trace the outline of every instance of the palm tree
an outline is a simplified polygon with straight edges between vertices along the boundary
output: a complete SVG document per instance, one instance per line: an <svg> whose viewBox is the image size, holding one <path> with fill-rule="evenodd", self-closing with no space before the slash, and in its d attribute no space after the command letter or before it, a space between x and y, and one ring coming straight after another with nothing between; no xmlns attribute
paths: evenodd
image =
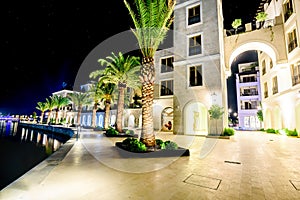
<svg viewBox="0 0 300 200"><path fill-rule="evenodd" d="M176 0L135 0L136 14L134 11L126 0L124 0L125 6L126 6L133 21L134 25L136 29L131 29L133 33L137 39L142 55L143 55L140 79L142 83L142 125L141 140L146 146L151 147L155 147L155 136L153 128L153 99L155 75L154 59L154 55L160 44L164 40L171 25L173 21L173 13Z"/></svg>
<svg viewBox="0 0 300 200"><path fill-rule="evenodd" d="M98 83L93 83L95 84L92 84L88 91L88 92L90 96L93 100L94 104L93 106L92 123L92 127L96 127L96 114L98 107L100 101L102 96L102 93L100 89L101 89Z"/></svg>
<svg viewBox="0 0 300 200"><path fill-rule="evenodd" d="M60 109L69 104L70 103L70 99L69 98L57 95L54 95L53 98L54 102L55 100L56 108L55 119L55 123L57 124L59 123L58 116Z"/></svg>
<svg viewBox="0 0 300 200"><path fill-rule="evenodd" d="M56 102L53 96L48 97L50 98L46 98L46 103L49 111L47 121L47 125L50 121L53 109L55 109L57 105L56 106Z"/></svg>
<svg viewBox="0 0 300 200"><path fill-rule="evenodd" d="M45 102L37 102L38 107L37 105L36 108L37 109L41 111L40 123L43 123L43 120L45 111L49 110L48 109L48 104Z"/></svg>
<svg viewBox="0 0 300 200"><path fill-rule="evenodd" d="M67 97L71 100L74 105L75 103L75 107L76 105L78 109L77 116L77 124L80 124L81 111L82 111L83 106L92 104L92 101L88 93L79 92L75 92L73 93L69 93Z"/></svg>
<svg viewBox="0 0 300 200"><path fill-rule="evenodd" d="M115 94L114 96L115 86L117 85L110 83L105 83L107 84L102 83L100 86L101 90L101 101L104 102L105 106L105 110L104 127L106 131L109 127L110 110L111 104L114 99Z"/></svg>
<svg viewBox="0 0 300 200"><path fill-rule="evenodd" d="M140 84L136 81L138 78L138 74L137 74L140 70L140 66L139 57L131 56L128 55L125 59L124 55L120 51L117 57L113 52L111 56L107 56L106 59L99 59L98 61L101 66L106 66L106 68L102 70L98 70L91 73L89 77L95 78L100 76L99 81L101 83L112 83L118 86L118 104L117 111L116 130L119 132L123 132L122 126L122 122L124 107L125 88L129 87L134 88L138 88Z"/></svg>

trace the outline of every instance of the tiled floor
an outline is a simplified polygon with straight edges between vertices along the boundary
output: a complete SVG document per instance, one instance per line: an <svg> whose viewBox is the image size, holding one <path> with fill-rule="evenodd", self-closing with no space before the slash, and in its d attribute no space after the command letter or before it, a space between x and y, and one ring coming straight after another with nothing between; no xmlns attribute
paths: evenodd
<svg viewBox="0 0 300 200"><path fill-rule="evenodd" d="M69 141L67 145L74 145L63 160L54 157L61 149L50 157L52 163L46 160L0 192L0 198L5 200L26 199L30 200L39 199L83 199L87 200L92 199L110 200L137 199L173 199L223 199L273 199L300 199L300 158L299 154L300 144L300 138L295 138L258 132L238 132L229 139L215 139L196 136L177 136L166 133L158 133L156 137L165 140L169 139L177 142L182 147L190 148L190 157L156 158L121 158L114 146L115 142L123 140L122 138L107 138L98 132L82 132L79 140L73 139ZM54 159L57 165L53 165Z"/></svg>

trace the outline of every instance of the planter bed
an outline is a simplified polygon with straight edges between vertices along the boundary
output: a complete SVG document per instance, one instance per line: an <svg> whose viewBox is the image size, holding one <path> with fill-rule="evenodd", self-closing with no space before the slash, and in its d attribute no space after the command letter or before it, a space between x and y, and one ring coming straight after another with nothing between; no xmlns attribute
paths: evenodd
<svg viewBox="0 0 300 200"><path fill-rule="evenodd" d="M213 138L222 139L230 139L230 136L226 136L222 135L224 136L220 135L214 134L216 135L213 134L208 135L205 137L209 138Z"/></svg>
<svg viewBox="0 0 300 200"><path fill-rule="evenodd" d="M183 147L178 147L178 149L174 150L168 150L156 149L156 151L135 152L132 152L128 151L122 143L123 142L116 142L115 145L117 148L119 152L122 157L131 158L148 158L167 157L175 157L186 156L190 156L190 154L189 149L181 148Z"/></svg>
<svg viewBox="0 0 300 200"><path fill-rule="evenodd" d="M138 134L133 134L135 135L122 133L116 134L107 134L105 131L104 135L107 137L124 137L122 138L127 137L131 137L138 138Z"/></svg>

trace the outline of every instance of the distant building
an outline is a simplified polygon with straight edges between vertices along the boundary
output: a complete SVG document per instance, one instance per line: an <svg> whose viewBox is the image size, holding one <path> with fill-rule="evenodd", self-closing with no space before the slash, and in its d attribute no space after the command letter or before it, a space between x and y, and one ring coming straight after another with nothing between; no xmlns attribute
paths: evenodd
<svg viewBox="0 0 300 200"><path fill-rule="evenodd" d="M239 122L239 126L241 129L252 130L256 130L261 128L261 123L258 118L257 115L258 110L261 109L261 98L260 77L259 68L256 62L246 63L238 64L238 72L236 75L236 80L237 102L238 114Z"/></svg>

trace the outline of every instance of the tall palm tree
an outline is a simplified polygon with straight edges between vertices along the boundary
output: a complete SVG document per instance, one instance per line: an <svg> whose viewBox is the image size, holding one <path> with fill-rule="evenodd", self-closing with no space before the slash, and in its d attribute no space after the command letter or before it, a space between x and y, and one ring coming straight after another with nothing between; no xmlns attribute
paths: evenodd
<svg viewBox="0 0 300 200"><path fill-rule="evenodd" d="M47 112L48 108L48 104L45 102L37 102L36 110L37 109L41 111L40 123L42 124L43 122L44 114L46 110Z"/></svg>
<svg viewBox="0 0 300 200"><path fill-rule="evenodd" d="M71 102L76 105L78 109L77 112L77 124L80 124L81 111L82 111L83 106L87 105L91 105L92 103L92 101L88 93L79 92L75 92L73 93L69 93L67 97L71 100Z"/></svg>
<svg viewBox="0 0 300 200"><path fill-rule="evenodd" d="M124 104L125 90L127 87L134 88L138 88L140 84L137 80L138 80L138 73L140 70L140 66L139 57L132 56L128 55L126 58L120 51L116 56L113 52L111 56L107 56L106 59L99 59L98 61L101 66L106 66L106 68L102 70L98 70L91 73L89 77L95 78L100 76L99 81L101 83L112 83L118 86L118 104L117 111L116 130L119 132L123 132L122 125L122 121L124 108Z"/></svg>
<svg viewBox="0 0 300 200"><path fill-rule="evenodd" d="M99 103L101 99L102 95L101 89L98 83L93 83L90 87L88 91L88 92L90 96L93 100L93 105L94 103L93 107L92 122L92 127L96 127L96 111L97 113Z"/></svg>
<svg viewBox="0 0 300 200"><path fill-rule="evenodd" d="M135 29L131 29L137 40L142 54L143 55L140 79L142 83L142 125L141 140L146 146L151 147L155 147L155 136L153 126L153 99L155 75L154 59L154 55L159 46L166 36L169 29L173 21L173 13L176 0L135 0L135 9L132 8L128 2L124 0L125 6L126 6L133 21Z"/></svg>
<svg viewBox="0 0 300 200"><path fill-rule="evenodd" d="M49 111L47 120L47 124L50 122L51 118L52 112L56 107L56 105L57 107L56 102L54 98L56 97L53 96L48 97L50 98L46 98L46 103Z"/></svg>
<svg viewBox="0 0 300 200"><path fill-rule="evenodd" d="M70 103L70 99L69 98L57 95L54 95L53 98L54 102L55 100L56 108L55 119L55 123L58 124L59 122L59 117L58 119L59 115L60 109L64 107L65 106L66 106Z"/></svg>
<svg viewBox="0 0 300 200"><path fill-rule="evenodd" d="M111 104L114 99L115 95L114 96L115 86L117 85L110 83L102 83L100 86L101 95L101 99L100 101L104 102L105 106L105 113L104 124L104 128L106 131L109 127L110 110Z"/></svg>

